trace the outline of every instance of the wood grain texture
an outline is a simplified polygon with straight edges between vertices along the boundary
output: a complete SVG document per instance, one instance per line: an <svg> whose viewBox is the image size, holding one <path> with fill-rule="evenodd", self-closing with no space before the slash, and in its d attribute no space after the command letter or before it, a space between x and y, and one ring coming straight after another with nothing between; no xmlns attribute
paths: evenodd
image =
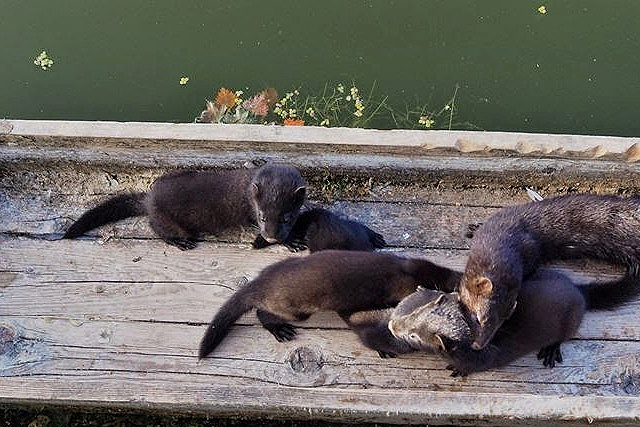
<svg viewBox="0 0 640 427"><path fill-rule="evenodd" d="M475 425L637 425L640 421L640 300L613 311L588 313L574 339L563 345L564 364L548 370L531 354L505 367L460 379L450 377L444 360L435 355L413 354L387 360L363 346L335 313L320 313L299 324L297 339L279 344L258 322L254 313L244 314L212 356L198 362L197 346L211 317L229 296L267 265L290 256L307 256L306 252L293 254L279 245L258 251L250 249L251 233L210 238L185 253L155 238L143 217L96 229L89 238L56 241L70 222L98 200L125 191L143 191L165 170L177 167L243 167L254 159L283 160L300 167L311 184L312 201L364 222L385 235L393 253L424 257L462 271L469 246L468 225L479 223L502 206L526 201L525 186L533 186L546 196L574 191L627 194L640 188L640 164L615 160L633 140L513 135L479 151L465 152L461 138L481 145L497 134L408 134L392 132L319 132L270 129L266 137L253 127L153 126L146 124L87 126L72 123L11 121L0 136L0 402L200 412L215 415L403 423ZM608 280L619 275L621 270L587 261L553 264L579 281ZM551 143L571 148L569 158L542 148ZM614 145L604 154L592 147L613 141Z"/></svg>
<svg viewBox="0 0 640 427"><path fill-rule="evenodd" d="M302 323L296 340L281 344L259 326L253 312L243 317L211 357L199 362L195 353L206 323L244 277L251 278L263 267L290 254L276 248L258 253L242 245L207 244L186 253L153 240L112 240L102 244L89 241L45 241L4 237L2 244L0 286L0 326L3 352L0 356L0 397L3 401L90 402L102 405L144 406L148 403L174 409L175 390L192 397L184 408L226 414L231 400L219 401L221 390L262 390L253 403L262 408L261 415L275 415L279 399L286 399L288 411L299 416L310 407L306 402L320 390L330 390L344 396L345 390L353 390L350 411L327 398L318 406L327 410L334 406L341 419L352 419L372 395L387 395L387 402L369 411L368 420L431 422L444 420L445 395L458 402L460 412L481 395L495 404L508 395L528 406L530 395L565 396L588 400L596 396L635 396L638 392L636 372L640 364L640 327L637 321L638 302L602 317L589 313L576 339L564 345L565 362L554 370L544 369L532 354L500 369L460 379L450 377L443 360L434 355L409 355L395 359L382 359L362 345L335 314L324 313ZM397 392L412 396L434 392L436 403L429 415L398 402ZM464 252L453 257L431 253L429 258L459 268L464 264ZM523 415L518 405L495 417L485 408L491 422ZM248 410L247 395L235 402L237 412ZM584 406L576 413L597 415L591 406ZM320 408L314 416L328 416ZM387 416L400 411L405 417ZM115 393L119 384L124 394Z"/></svg>

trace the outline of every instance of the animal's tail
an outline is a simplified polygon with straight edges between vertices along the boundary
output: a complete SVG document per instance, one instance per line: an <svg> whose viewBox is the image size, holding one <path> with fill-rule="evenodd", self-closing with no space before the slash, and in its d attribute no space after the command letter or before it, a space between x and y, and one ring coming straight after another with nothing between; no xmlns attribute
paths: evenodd
<svg viewBox="0 0 640 427"><path fill-rule="evenodd" d="M113 197L86 212L76 221L71 225L62 238L69 239L80 236L86 232L102 225L118 221L129 217L145 215L146 211L143 201L146 193L141 192L121 195Z"/></svg>
<svg viewBox="0 0 640 427"><path fill-rule="evenodd" d="M599 282L590 283L579 287L587 302L587 310L608 310L613 309L627 302L640 295L640 276L628 272L626 275L617 280L603 283Z"/></svg>
<svg viewBox="0 0 640 427"><path fill-rule="evenodd" d="M249 301L249 297L251 282L241 288L227 301L223 305L219 310L210 323L201 341L199 351L199 358L202 359L212 352L219 344L228 333L233 323L245 313L253 308L253 304Z"/></svg>

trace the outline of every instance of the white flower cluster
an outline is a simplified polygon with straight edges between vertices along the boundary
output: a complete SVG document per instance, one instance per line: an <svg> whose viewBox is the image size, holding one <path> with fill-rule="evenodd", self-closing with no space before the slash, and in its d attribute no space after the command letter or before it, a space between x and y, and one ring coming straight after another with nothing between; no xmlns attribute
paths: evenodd
<svg viewBox="0 0 640 427"><path fill-rule="evenodd" d="M48 55L46 51L42 51L36 58L33 62L36 66L38 66L43 70L47 70L53 65L54 61Z"/></svg>

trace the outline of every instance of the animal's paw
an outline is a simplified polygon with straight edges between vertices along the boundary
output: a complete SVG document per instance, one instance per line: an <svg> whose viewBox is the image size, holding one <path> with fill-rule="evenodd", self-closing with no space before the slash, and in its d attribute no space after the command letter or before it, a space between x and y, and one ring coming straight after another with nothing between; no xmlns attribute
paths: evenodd
<svg viewBox="0 0 640 427"><path fill-rule="evenodd" d="M254 249L261 249L267 247L271 245L262 235L258 235L252 243L253 250Z"/></svg>
<svg viewBox="0 0 640 427"><path fill-rule="evenodd" d="M397 357L397 354L391 352L379 351L378 350L378 354L380 358L393 358Z"/></svg>
<svg viewBox="0 0 640 427"><path fill-rule="evenodd" d="M298 252L307 249L308 247L307 243L302 239L293 239L283 242L284 246L288 248L291 252Z"/></svg>
<svg viewBox="0 0 640 427"><path fill-rule="evenodd" d="M466 377L469 373L470 372L461 367L453 365L454 364L450 364L446 366L446 369L451 371L450 377Z"/></svg>
<svg viewBox="0 0 640 427"><path fill-rule="evenodd" d="M556 363L562 363L563 361L561 350L561 343L554 343L554 344L544 347L538 352L537 358L543 361L543 366L551 368L555 367Z"/></svg>
<svg viewBox="0 0 640 427"><path fill-rule="evenodd" d="M171 239L166 239L165 242L171 245L175 246L181 250L189 250L193 249L197 246L197 242L195 240L189 239L173 238L169 238Z"/></svg>
<svg viewBox="0 0 640 427"><path fill-rule="evenodd" d="M286 323L278 324L265 325L265 328L275 337L277 341L281 342L293 340L296 335L296 331L294 326Z"/></svg>

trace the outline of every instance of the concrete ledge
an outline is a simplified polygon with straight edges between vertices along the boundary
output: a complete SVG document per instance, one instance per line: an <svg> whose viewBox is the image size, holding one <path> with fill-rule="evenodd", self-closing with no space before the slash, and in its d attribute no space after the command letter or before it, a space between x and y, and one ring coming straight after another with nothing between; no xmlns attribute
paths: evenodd
<svg viewBox="0 0 640 427"><path fill-rule="evenodd" d="M5 120L0 122L0 135L111 138L170 139L175 140L198 140L230 142L342 145L407 148L418 148L425 151L440 150L462 153L484 153L499 151L514 155L569 156L583 158L615 158L630 161L640 160L640 138L596 136L540 134L472 131L412 130L386 130L309 127L292 127L236 124L231 125L179 124L166 123L54 121Z"/></svg>

